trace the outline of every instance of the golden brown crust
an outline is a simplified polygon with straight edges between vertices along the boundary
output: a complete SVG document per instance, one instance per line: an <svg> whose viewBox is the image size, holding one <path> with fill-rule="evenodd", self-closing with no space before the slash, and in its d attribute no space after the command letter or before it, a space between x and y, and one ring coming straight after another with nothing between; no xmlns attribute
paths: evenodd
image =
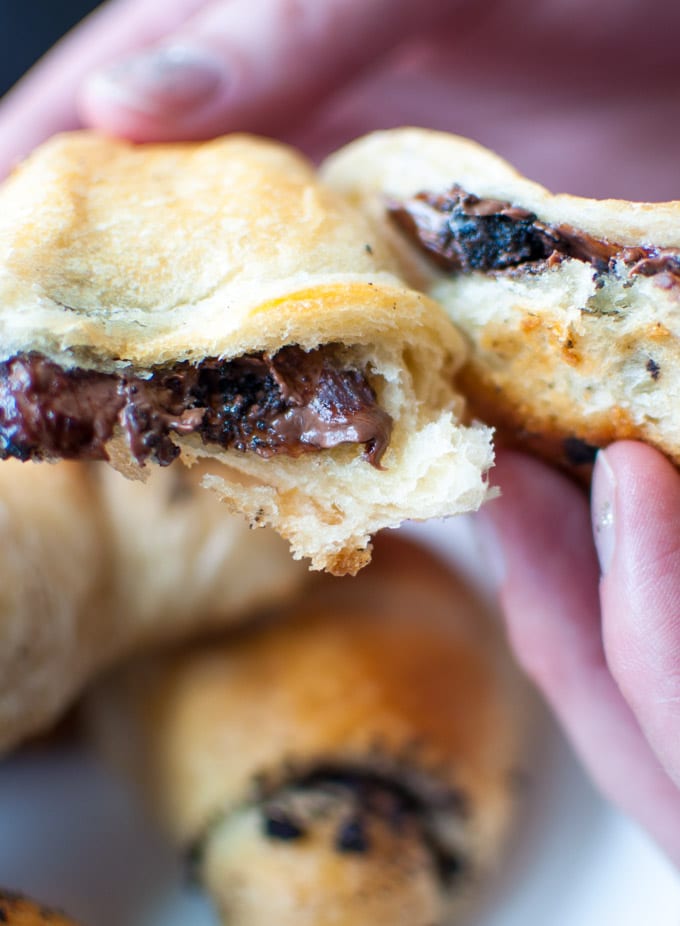
<svg viewBox="0 0 680 926"><path fill-rule="evenodd" d="M34 902L20 895L0 889L0 922L9 926L48 926L76 926L75 922L60 912L48 907Z"/></svg>
<svg viewBox="0 0 680 926"><path fill-rule="evenodd" d="M207 456L214 470L207 483L254 524L272 524L291 544L294 554L335 573L354 572L370 559L370 534L410 517L444 516L478 507L486 496L485 474L492 462L489 431L461 428L462 403L451 387L451 377L464 358L464 343L435 304L400 281L395 257L368 221L339 196L321 185L307 161L281 144L237 135L201 144L136 146L86 133L60 135L38 150L0 190L0 325L3 359L18 352L37 351L69 367L144 374L154 366L279 349L293 343L309 350L323 344L342 345L348 365L363 370L394 425L381 471L362 460L362 445L346 445L296 457L267 458L203 442L196 434L175 436L187 464ZM110 443L112 463L127 475L143 475L120 433Z"/></svg>
<svg viewBox="0 0 680 926"><path fill-rule="evenodd" d="M499 157L464 138L416 129L405 129L366 136L330 158L322 172L325 180L370 214L400 251L405 275L441 303L468 340L472 351L457 381L476 415L499 430L499 440L529 449L587 478L597 449L622 438L641 439L657 447L680 466L680 413L676 396L680 395L680 275L632 273L622 257L603 269L572 255L524 270L460 273L443 271L386 218L386 199L402 201L420 192L443 194L457 184L478 197L504 201L536 215L539 221L554 228L570 228L623 247L680 249L680 203L634 203L556 195L524 178Z"/></svg>
<svg viewBox="0 0 680 926"><path fill-rule="evenodd" d="M514 805L511 778L520 757L520 686L487 610L456 576L426 553L399 539L381 536L373 564L354 580L319 579L303 600L267 624L244 631L222 643L178 651L173 657L148 661L117 676L100 690L93 705L100 741L119 763L135 765L164 822L181 845L199 847L208 884L222 909L238 923L287 922L287 902L304 923L368 923L385 917L393 923L420 922L399 913L400 897L410 913L417 902L426 918L440 912L465 893L463 886L485 871L496 857ZM420 845L421 831L411 831L401 847L403 867L394 858L401 836L378 823L371 824L374 840L388 849L372 858L362 877L334 851L331 835L351 810L344 805L309 819L327 821L310 826L310 840L268 843L262 834L262 801L277 800L292 790L292 803L323 800L324 785L298 785L311 775L323 778L328 769L396 783L427 809L444 850L463 860L465 875L452 894L438 881L436 857ZM395 885L401 874L405 882L393 896L373 898L363 910L362 893L372 882Z"/></svg>
<svg viewBox="0 0 680 926"><path fill-rule="evenodd" d="M35 349L77 365L109 369L122 362L142 369L177 360L199 360L206 356L235 356L255 350L274 350L285 337L311 347L329 339L320 327L327 298L337 291L339 304L327 307L337 314L346 298L349 313L357 312L351 287L360 286L359 303L366 283L387 284L396 293L403 289L388 251L371 233L364 220L316 182L311 165L285 146L245 136L232 136L201 144L134 145L87 132L61 134L40 148L20 167L1 190L0 242L6 255L1 283L5 357L26 347L22 333ZM341 324L331 328L331 339L344 332ZM328 287L328 294L317 295L318 287Z"/></svg>
<svg viewBox="0 0 680 926"><path fill-rule="evenodd" d="M640 432L625 409L617 406L584 420L575 403L547 414L537 411L522 384L515 390L499 387L498 383L490 380L481 364L469 363L456 380L468 399L470 412L480 420L494 424L495 447L526 451L560 467L585 485L589 483L597 449L606 446L615 440L639 439Z"/></svg>

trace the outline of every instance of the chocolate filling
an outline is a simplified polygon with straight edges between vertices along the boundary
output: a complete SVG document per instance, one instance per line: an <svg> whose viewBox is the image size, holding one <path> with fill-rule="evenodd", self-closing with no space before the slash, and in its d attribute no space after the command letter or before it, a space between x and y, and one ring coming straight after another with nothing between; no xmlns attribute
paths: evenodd
<svg viewBox="0 0 680 926"><path fill-rule="evenodd" d="M365 374L341 363L332 345L307 352L296 346L286 346L273 355L258 353L231 360L207 359L195 366L185 362L153 370L149 378L79 369L66 370L38 353L20 354L0 364L0 459L12 457L22 460L49 458L107 460L106 444L120 425L134 459L142 465L148 458L165 467L181 453L169 434L199 434L205 443L270 457L279 454L294 456L347 443L364 444L363 457L377 468L390 440L392 419L377 403L376 395Z"/></svg>
<svg viewBox="0 0 680 926"><path fill-rule="evenodd" d="M349 797L348 808L335 833L333 847L337 853L358 855L369 853L372 849L369 820L378 819L395 832L401 832L407 819L417 819L422 837L432 857L437 874L443 886L448 888L466 867L463 859L449 847L443 846L428 824L428 817L436 810L452 811L462 818L467 814L469 808L459 792L445 792L438 801L426 800L400 781L371 771L361 771L330 766L319 768L287 785L262 804L263 835L278 840L302 839L313 824L313 819L303 819L286 805L286 794L298 794L313 790L341 793ZM278 823L283 820L286 824L282 831Z"/></svg>
<svg viewBox="0 0 680 926"><path fill-rule="evenodd" d="M541 222L534 213L506 202L480 198L456 185L441 195L422 192L403 202L389 202L388 210L392 217L439 265L452 272L501 271L520 267L537 268L545 262L551 265L567 257L591 263L598 273L613 271L619 260L626 265L629 276L663 274L665 282L680 283L680 250L645 246L629 247L590 235L566 224L554 226Z"/></svg>

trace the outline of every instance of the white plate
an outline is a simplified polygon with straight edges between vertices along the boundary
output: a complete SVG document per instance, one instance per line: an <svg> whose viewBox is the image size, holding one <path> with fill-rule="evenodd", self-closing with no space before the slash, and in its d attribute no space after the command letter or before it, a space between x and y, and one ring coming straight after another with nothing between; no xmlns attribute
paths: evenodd
<svg viewBox="0 0 680 926"><path fill-rule="evenodd" d="M217 920L198 890L186 885L180 864L131 795L93 759L76 746L64 746L55 751L26 753L0 763L0 884L62 908L86 926L215 926ZM533 776L525 793L505 864L491 882L469 922L478 926L680 926L680 879L646 836L596 795L548 715L539 711L533 735ZM464 546L472 573L478 562L462 521L454 532L431 527L416 533L440 547Z"/></svg>

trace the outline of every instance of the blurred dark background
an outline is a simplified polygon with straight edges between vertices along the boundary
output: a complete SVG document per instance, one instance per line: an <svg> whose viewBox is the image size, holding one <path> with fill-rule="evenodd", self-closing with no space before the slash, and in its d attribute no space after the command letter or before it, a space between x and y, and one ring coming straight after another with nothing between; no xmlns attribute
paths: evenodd
<svg viewBox="0 0 680 926"><path fill-rule="evenodd" d="M99 0L0 0L0 33L4 36L2 54L0 58L0 95L4 94L25 72L40 57L66 32L99 4Z"/></svg>

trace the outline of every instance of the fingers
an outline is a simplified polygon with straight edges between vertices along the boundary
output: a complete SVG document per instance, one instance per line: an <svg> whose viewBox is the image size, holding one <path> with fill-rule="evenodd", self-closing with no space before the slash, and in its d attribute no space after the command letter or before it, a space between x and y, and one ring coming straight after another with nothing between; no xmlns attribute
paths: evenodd
<svg viewBox="0 0 680 926"><path fill-rule="evenodd" d="M111 0L86 19L49 52L0 103L0 177L7 173L21 157L54 132L78 127L80 120L77 112L76 101L82 83L93 70L137 48L156 41L169 30L177 29L184 20L205 4L205 0L175 0L171 3L143 2L136 0Z"/></svg>
<svg viewBox="0 0 680 926"><path fill-rule="evenodd" d="M370 0L211 0L175 28L169 28L160 41L147 42L144 50L94 74L83 88L79 108L86 122L112 133L143 141L209 137L232 129L274 132L289 128L334 89L371 66L399 41L430 28L448 5L440 0ZM163 9L166 0L146 0Z"/></svg>
<svg viewBox="0 0 680 926"><path fill-rule="evenodd" d="M680 475L663 456L646 445L623 441L600 454L594 477L593 507L594 527L605 575L602 581L603 630L608 663L619 686L669 775L680 786Z"/></svg>
<svg viewBox="0 0 680 926"><path fill-rule="evenodd" d="M569 480L536 461L515 453L500 453L496 476L504 495L485 506L486 529L491 528L504 561L501 595L511 641L519 660L551 704L587 768L605 794L641 821L675 858L680 861L680 800L675 786L661 768L608 669L602 645L598 591L599 569L592 538L588 500L584 492Z"/></svg>
<svg viewBox="0 0 680 926"><path fill-rule="evenodd" d="M374 64L399 41L431 29L440 17L453 12L444 0L371 0L193 0L110 0L63 39L0 103L0 177L49 134L84 124L140 141L201 138L232 130L257 130L272 134L289 128L332 90Z"/></svg>

